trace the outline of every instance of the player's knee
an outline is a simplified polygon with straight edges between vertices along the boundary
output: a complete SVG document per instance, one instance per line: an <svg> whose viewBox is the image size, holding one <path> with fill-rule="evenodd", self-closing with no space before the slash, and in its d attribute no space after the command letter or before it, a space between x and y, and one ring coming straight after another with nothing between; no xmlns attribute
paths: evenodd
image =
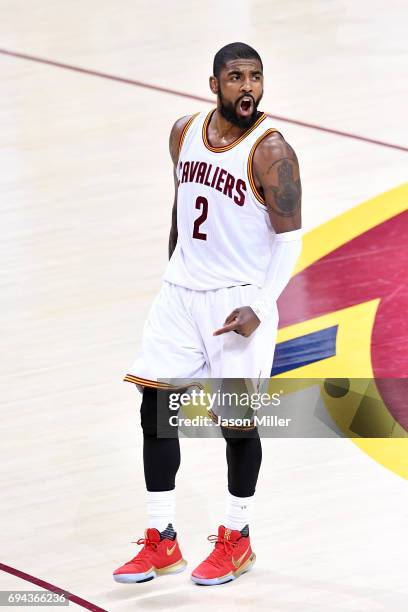
<svg viewBox="0 0 408 612"><path fill-rule="evenodd" d="M221 426L222 433L228 445L233 446L239 445L242 440L247 439L260 439L258 428L256 427L247 430L233 429L226 427Z"/></svg>
<svg viewBox="0 0 408 612"><path fill-rule="evenodd" d="M140 410L141 422L144 437L157 437L157 390L152 388L145 387L143 393L142 402Z"/></svg>
<svg viewBox="0 0 408 612"><path fill-rule="evenodd" d="M143 396L140 412L141 416L141 424L143 431L144 437L164 437L178 437L177 429L171 424L169 419L170 415L169 408L169 392L165 390L144 387Z"/></svg>

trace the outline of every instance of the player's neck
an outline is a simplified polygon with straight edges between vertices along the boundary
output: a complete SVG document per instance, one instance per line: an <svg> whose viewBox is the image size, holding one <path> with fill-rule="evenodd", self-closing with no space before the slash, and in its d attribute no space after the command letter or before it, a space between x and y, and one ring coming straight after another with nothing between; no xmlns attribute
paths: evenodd
<svg viewBox="0 0 408 612"><path fill-rule="evenodd" d="M242 134L246 132L251 126L246 127L242 128L232 123L223 117L218 107L211 119L209 127L216 135L219 140L224 140L232 141L239 138ZM255 120L259 117L260 113L258 112Z"/></svg>

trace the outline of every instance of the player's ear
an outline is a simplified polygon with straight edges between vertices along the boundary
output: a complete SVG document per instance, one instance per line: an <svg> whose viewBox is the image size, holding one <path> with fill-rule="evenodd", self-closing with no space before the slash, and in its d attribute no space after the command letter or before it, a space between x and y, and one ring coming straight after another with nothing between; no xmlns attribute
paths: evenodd
<svg viewBox="0 0 408 612"><path fill-rule="evenodd" d="M212 76L209 77L209 82L210 88L213 94L217 94L218 92L218 80L216 77Z"/></svg>

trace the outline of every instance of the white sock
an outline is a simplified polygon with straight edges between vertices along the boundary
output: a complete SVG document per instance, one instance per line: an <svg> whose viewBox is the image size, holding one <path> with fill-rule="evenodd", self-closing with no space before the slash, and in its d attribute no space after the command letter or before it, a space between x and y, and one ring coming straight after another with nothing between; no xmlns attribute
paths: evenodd
<svg viewBox="0 0 408 612"><path fill-rule="evenodd" d="M251 506L254 496L246 497L239 497L232 495L228 490L227 492L226 509L224 526L234 530L242 530L245 525L249 524L250 520L250 514Z"/></svg>
<svg viewBox="0 0 408 612"><path fill-rule="evenodd" d="M175 527L174 520L175 522L175 489L172 490L154 492L146 491L147 495L148 528L156 528L161 532L165 530L169 522Z"/></svg>

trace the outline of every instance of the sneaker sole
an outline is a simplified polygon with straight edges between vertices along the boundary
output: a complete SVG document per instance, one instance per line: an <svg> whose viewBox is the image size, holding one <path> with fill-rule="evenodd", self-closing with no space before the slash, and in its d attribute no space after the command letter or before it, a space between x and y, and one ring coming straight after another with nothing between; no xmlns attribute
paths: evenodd
<svg viewBox="0 0 408 612"><path fill-rule="evenodd" d="M146 582L151 580L162 575L182 573L186 568L188 562L183 559L173 564L163 568L155 568L148 572L125 574L113 574L113 577L116 582L129 584L130 583L135 583Z"/></svg>
<svg viewBox="0 0 408 612"><path fill-rule="evenodd" d="M195 584L202 585L217 585L226 583L232 581L236 579L241 575L251 570L255 562L256 558L255 553L252 553L248 559L236 572L232 572L220 578L216 578L208 579L197 577L192 574L191 579Z"/></svg>

